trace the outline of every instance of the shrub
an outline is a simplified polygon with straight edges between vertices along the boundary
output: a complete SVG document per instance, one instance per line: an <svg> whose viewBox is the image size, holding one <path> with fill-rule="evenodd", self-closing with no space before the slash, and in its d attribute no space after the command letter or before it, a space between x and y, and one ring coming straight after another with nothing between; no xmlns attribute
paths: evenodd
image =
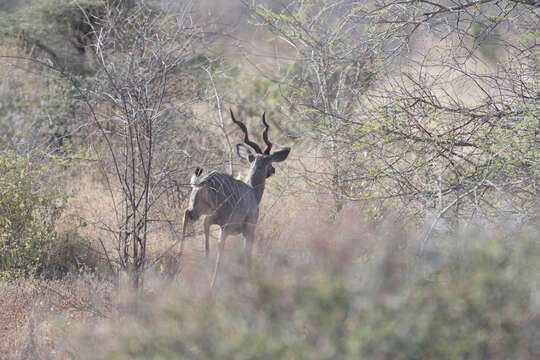
<svg viewBox="0 0 540 360"><path fill-rule="evenodd" d="M307 272L293 266L278 268L262 265L247 276L222 277L217 292L209 294L193 294L184 290L158 291L153 295L139 298L132 314L127 313L121 321L115 321L96 338L85 336L89 351L82 351L83 357L94 359L161 359L172 358L195 359L516 359L538 358L540 350L536 335L539 328L537 284L539 280L540 249L536 235L516 234L510 240L495 236L485 240L473 235L461 249L440 248L421 254L405 249L384 250L380 261L354 261L343 265L344 271L335 272L325 268L319 259L315 259L313 269Z"/></svg>
<svg viewBox="0 0 540 360"><path fill-rule="evenodd" d="M31 163L26 159L11 152L2 152L0 156L0 278L8 279L20 276L34 275L43 272L49 260L49 254L53 250L57 236L55 225L62 211L65 197L60 193L58 189L47 182L41 182L45 172L44 168L33 168Z"/></svg>

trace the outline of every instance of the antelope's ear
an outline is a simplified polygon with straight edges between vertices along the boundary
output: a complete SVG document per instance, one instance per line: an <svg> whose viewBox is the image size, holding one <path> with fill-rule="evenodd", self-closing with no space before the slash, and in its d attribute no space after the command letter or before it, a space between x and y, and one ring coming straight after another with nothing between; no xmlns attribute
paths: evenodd
<svg viewBox="0 0 540 360"><path fill-rule="evenodd" d="M239 157L249 162L251 162L253 161L255 157L254 156L248 148L243 144L238 144L236 145L237 149L237 153Z"/></svg>
<svg viewBox="0 0 540 360"><path fill-rule="evenodd" d="M290 150L289 146L285 148L278 151L274 152L270 155L273 162L280 162L286 160L287 156L288 157Z"/></svg>

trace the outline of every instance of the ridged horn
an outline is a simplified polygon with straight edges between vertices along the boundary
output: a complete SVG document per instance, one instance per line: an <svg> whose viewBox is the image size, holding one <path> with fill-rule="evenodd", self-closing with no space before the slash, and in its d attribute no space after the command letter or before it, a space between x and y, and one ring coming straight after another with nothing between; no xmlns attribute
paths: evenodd
<svg viewBox="0 0 540 360"><path fill-rule="evenodd" d="M270 154L273 144L269 141L268 136L268 132L269 126L266 122L265 117L265 111L262 116L262 121L265 127L264 131L263 132L263 139L267 146L265 150L264 149L264 154Z"/></svg>
<svg viewBox="0 0 540 360"><path fill-rule="evenodd" d="M244 134L244 143L252 147L257 153L261 154L263 153L261 149L258 144L249 140L248 133L246 126L240 121L236 120L232 111L230 108L230 112L231 116L233 122L240 127Z"/></svg>

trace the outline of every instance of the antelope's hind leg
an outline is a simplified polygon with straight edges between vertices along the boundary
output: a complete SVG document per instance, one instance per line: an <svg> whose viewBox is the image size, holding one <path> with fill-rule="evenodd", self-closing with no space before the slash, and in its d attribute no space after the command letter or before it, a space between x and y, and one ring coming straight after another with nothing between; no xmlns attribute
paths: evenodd
<svg viewBox="0 0 540 360"><path fill-rule="evenodd" d="M217 275L219 268L221 255L224 251L225 241L227 235L223 229L221 229L218 241L218 252L216 257L216 261L213 276L211 282L211 288L215 288L214 287L216 281Z"/></svg>
<svg viewBox="0 0 540 360"><path fill-rule="evenodd" d="M186 209L184 213L183 221L182 238L181 237L182 242L184 241L187 225L189 221L190 218L191 220L191 211L188 209Z"/></svg>

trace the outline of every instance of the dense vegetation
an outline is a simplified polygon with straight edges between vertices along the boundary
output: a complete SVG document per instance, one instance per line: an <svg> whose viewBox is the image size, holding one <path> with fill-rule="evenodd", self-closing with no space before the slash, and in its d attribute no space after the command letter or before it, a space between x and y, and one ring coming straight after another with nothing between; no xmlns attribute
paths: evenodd
<svg viewBox="0 0 540 360"><path fill-rule="evenodd" d="M0 299L0 358L198 359L359 359L443 358L462 359L531 359L540 357L540 260L539 205L540 153L538 4L527 0L449 1L241 1L224 4L218 1L14 0L0 4ZM213 263L204 258L198 224L188 231L188 241L180 246L181 215L189 196L189 178L196 166L237 174L244 168L233 149L241 137L227 116L230 107L246 122L255 140L260 140L262 111L270 123L270 136L276 144L293 147L290 157L267 183L256 238L256 260L249 271L239 259L241 241L229 241L222 276L213 292L206 283Z"/></svg>
<svg viewBox="0 0 540 360"><path fill-rule="evenodd" d="M38 176L43 173L43 169L33 170L26 160L10 152L0 154L0 182L2 190L0 204L0 277L8 279L26 275L33 275L46 268L54 246L58 243L55 226L62 209L61 193L53 186L48 189L45 181ZM36 188L37 183L42 183L44 188L40 189Z"/></svg>

